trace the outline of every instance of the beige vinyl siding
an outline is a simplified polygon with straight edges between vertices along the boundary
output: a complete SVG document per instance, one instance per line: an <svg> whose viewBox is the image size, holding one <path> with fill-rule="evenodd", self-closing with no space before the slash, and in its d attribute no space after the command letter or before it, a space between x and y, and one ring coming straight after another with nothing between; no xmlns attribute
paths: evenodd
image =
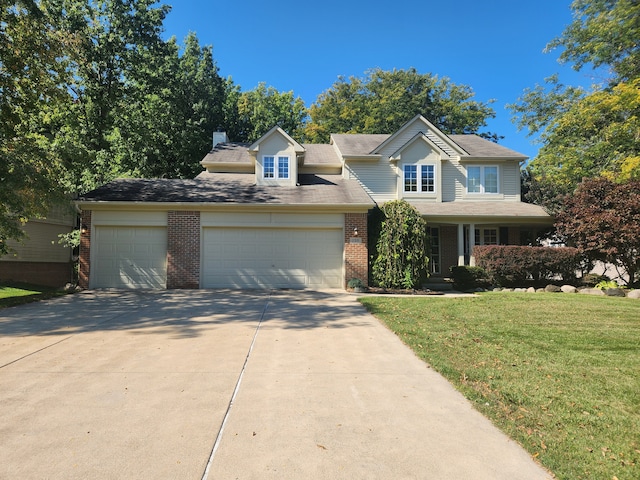
<svg viewBox="0 0 640 480"><path fill-rule="evenodd" d="M294 227L325 228L342 228L344 225L344 214L287 213L267 212L242 213L219 212L201 212L201 227L233 226L252 227Z"/></svg>
<svg viewBox="0 0 640 480"><path fill-rule="evenodd" d="M442 202L450 202L462 199L465 193L466 185L465 169L456 158L445 160L442 164L442 181L443 183Z"/></svg>
<svg viewBox="0 0 640 480"><path fill-rule="evenodd" d="M383 157L379 162L353 162L346 166L348 173L348 178L356 179L362 186L367 193L377 202L383 202L397 199L397 189L398 184L395 166L391 164L387 158Z"/></svg>
<svg viewBox="0 0 640 480"><path fill-rule="evenodd" d="M28 237L21 243L14 241L8 241L7 244L14 251L6 256L2 257L2 261L50 262L59 263L69 262L71 259L71 251L58 243L59 239L58 234L67 233L73 230L71 226L58 223L51 224L43 221L34 221L27 222L23 228Z"/></svg>
<svg viewBox="0 0 640 480"><path fill-rule="evenodd" d="M502 167L500 172L502 180L503 193L505 200L514 201L520 201L520 170L519 163L515 162L508 162L500 166Z"/></svg>
<svg viewBox="0 0 640 480"><path fill-rule="evenodd" d="M135 226L167 226L168 216L166 211L146 211L102 210L93 210L92 215L92 225Z"/></svg>

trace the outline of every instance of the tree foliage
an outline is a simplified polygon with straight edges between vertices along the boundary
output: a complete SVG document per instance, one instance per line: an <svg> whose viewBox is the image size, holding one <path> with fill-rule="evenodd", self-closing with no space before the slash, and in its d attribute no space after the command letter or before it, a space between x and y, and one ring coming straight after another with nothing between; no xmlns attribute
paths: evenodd
<svg viewBox="0 0 640 480"><path fill-rule="evenodd" d="M486 138L497 140L497 134L479 131L486 126L487 119L495 116L494 110L488 105L473 99L474 93L469 86L453 84L448 78L429 74L420 74L414 69L385 71L378 68L370 71L362 78L353 76L348 78L342 77L330 88L321 94L310 109L310 120L305 129L306 140L317 143L328 142L330 133L387 133L395 131L417 114L422 114L445 133L450 134L476 133Z"/></svg>
<svg viewBox="0 0 640 480"><path fill-rule="evenodd" d="M562 35L549 43L547 51L559 47L563 49L559 59L565 63L573 63L574 69L579 70L589 64L596 68L608 66L613 76L612 82L627 81L640 76L640 47L638 41L640 37L640 3L636 0L574 0L571 5L574 15L574 20L565 30Z"/></svg>
<svg viewBox="0 0 640 480"><path fill-rule="evenodd" d="M564 209L557 215L556 226L558 234L566 238L568 243L574 245L592 261L598 260L611 263L623 269L629 277L629 283L633 284L639 280L640 268L640 199L640 179L621 183L616 183L604 178L596 178L583 181L573 194L566 197Z"/></svg>
<svg viewBox="0 0 640 480"><path fill-rule="evenodd" d="M267 87L265 83L260 83L255 89L240 93L237 98L237 113L238 117L236 127L235 139L239 141L254 142L276 125L280 127L295 139L301 142L307 110L301 98L295 97L293 91L285 92L280 92L272 86Z"/></svg>
<svg viewBox="0 0 640 480"><path fill-rule="evenodd" d="M562 85L556 75L547 79L547 85L528 89L518 102L509 106L519 127L528 129L530 134L540 134L541 147L538 155L528 165L531 183L527 201L541 202L549 211L556 211L561 202L562 196L573 191L583 178L603 176L620 182L640 177L640 53L637 40L640 36L640 3L634 0L575 0L571 6L575 19L559 37L550 42L546 50L561 48L560 61L572 64L577 71L588 65L594 68L608 68L610 77L605 85L594 85L590 91L582 88Z"/></svg>
<svg viewBox="0 0 640 480"><path fill-rule="evenodd" d="M211 46L201 46L195 34L189 34L181 47L174 38L162 40L163 22L171 7L149 0L0 0L0 255L6 251L5 239L22 237L22 224L29 218L45 215L55 200L87 191L118 177L136 176L145 177L192 178L201 170L199 161L210 148L212 131L224 128L233 140L251 141L277 123L298 136L306 115L304 104L290 92L282 93L264 85L245 93L229 79L219 77Z"/></svg>
<svg viewBox="0 0 640 480"><path fill-rule="evenodd" d="M58 106L65 96L64 84L66 79L64 66L57 62L62 50L62 38L56 34L51 17L34 2L26 0L17 2L2 0L0 14L0 256L7 253L6 239L20 239L25 236L20 226L30 217L40 217L46 214L51 204L59 200L62 192L58 187L61 176L61 165L51 151L51 137L45 129L49 120L41 111Z"/></svg>
<svg viewBox="0 0 640 480"><path fill-rule="evenodd" d="M395 288L413 288L421 278L426 277L428 264L428 245L425 220L409 203L403 200L388 202L382 206L382 210L385 216L381 229L376 251L377 255L373 264L373 277L375 282L382 287Z"/></svg>

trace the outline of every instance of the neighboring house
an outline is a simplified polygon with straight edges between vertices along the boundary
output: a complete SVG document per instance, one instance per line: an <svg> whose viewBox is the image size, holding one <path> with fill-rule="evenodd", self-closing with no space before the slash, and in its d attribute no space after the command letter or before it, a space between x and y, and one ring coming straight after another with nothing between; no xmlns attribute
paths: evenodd
<svg viewBox="0 0 640 480"><path fill-rule="evenodd" d="M11 251L7 255L0 257L0 282L21 282L54 287L63 287L66 283L73 282L73 273L72 252L70 248L60 245L58 235L71 232L74 228L76 216L72 211L67 211L61 207L52 209L45 219L31 219L24 225L23 229L27 235L22 242L10 241L6 243Z"/></svg>
<svg viewBox="0 0 640 480"><path fill-rule="evenodd" d="M251 145L227 142L225 133L214 134L214 149L200 162L206 170L193 180L117 180L80 197L77 202L82 211L82 235L80 255L80 282L83 287L174 288L344 288L350 278L359 278L366 283L368 275L367 226L368 211L389 200L406 199L427 219L432 243L431 269L434 275L446 275L451 265L473 264L472 246L484 244L517 244L553 222L541 207L520 202L520 165L527 157L474 135L445 135L420 115L391 135L333 134L330 144L299 144L277 126Z"/></svg>

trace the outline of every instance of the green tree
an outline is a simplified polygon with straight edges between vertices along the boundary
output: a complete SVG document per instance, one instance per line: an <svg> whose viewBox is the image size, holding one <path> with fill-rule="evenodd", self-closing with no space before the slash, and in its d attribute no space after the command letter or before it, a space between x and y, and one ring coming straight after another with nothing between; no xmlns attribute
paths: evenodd
<svg viewBox="0 0 640 480"><path fill-rule="evenodd" d="M20 240L25 236L21 226L28 218L44 216L52 204L63 196L60 186L61 164L51 149L52 139L45 129L49 119L42 115L43 108L53 108L65 99L65 66L57 61L62 50L62 38L56 34L51 17L33 1L11 1L1 0L0 5L0 256L7 253L6 239Z"/></svg>
<svg viewBox="0 0 640 480"><path fill-rule="evenodd" d="M272 128L277 125L298 141L302 140L302 132L307 114L306 106L300 97L295 97L293 91L285 92L280 92L272 86L267 87L265 83L260 83L255 89L240 93L237 97L237 137L233 140L251 142L258 139Z"/></svg>
<svg viewBox="0 0 640 480"><path fill-rule="evenodd" d="M140 92L136 89L133 81L151 56L164 54L164 43L160 36L164 19L170 8L164 5L155 7L155 0L41 0L56 21L56 28L66 40L63 60L70 74L67 86L73 97L66 108L48 112L56 121L56 152L65 160L67 189L72 192L85 191L119 176L140 175L139 163L128 163L129 157L122 155L121 138L127 138L129 125L122 121L136 102Z"/></svg>
<svg viewBox="0 0 640 480"><path fill-rule="evenodd" d="M412 288L417 285L421 278L426 277L428 264L428 243L425 220L409 203L403 200L398 200L385 203L382 208L385 217L382 223L376 250L377 254L373 264L373 279L379 286L393 288Z"/></svg>
<svg viewBox="0 0 640 480"><path fill-rule="evenodd" d="M621 181L640 177L640 78L628 82L620 83L610 89L595 92L580 99L566 112L557 116L543 135L544 143L530 169L534 178L548 180L562 189L570 191L586 177L604 176Z"/></svg>
<svg viewBox="0 0 640 480"><path fill-rule="evenodd" d="M486 124L487 119L495 117L495 112L489 105L473 100L474 93L469 86L453 84L450 79L429 74L420 74L414 69L385 71L377 68L370 71L362 78L356 77L340 78L331 88L321 94L310 109L310 120L305 129L306 140L313 142L328 142L330 133L388 133L396 131L405 123L418 114L422 114L444 132L448 134L474 133L495 141L499 138L496 134L480 131Z"/></svg>
<svg viewBox="0 0 640 480"><path fill-rule="evenodd" d="M140 174L145 177L191 178L201 171L199 161L211 147L211 133L224 124L225 81L218 75L218 69L213 58L212 47L200 45L195 33L191 33L185 38L183 54L173 38L162 46L162 56L155 52L148 52L148 58L130 80L133 92L129 108L115 120L115 125L119 135L115 144L120 164L139 165Z"/></svg>
<svg viewBox="0 0 640 480"><path fill-rule="evenodd" d="M560 47L564 49L560 55L560 60L567 63L574 62L573 68L580 70L588 65L594 68L608 68L611 76L606 86L594 86L589 90L560 84L556 75L547 79L547 86L527 90L517 103L509 106L519 127L528 129L530 135L538 134L541 147L538 155L529 163L530 185L527 200L542 203L550 212L562 207L562 196L572 192L583 178L602 176L620 181L636 178L640 175L639 141L640 137L639 107L640 103L639 74L640 59L637 39L640 35L640 3L634 0L577 0L572 3L574 19L561 36L550 42L547 51Z"/></svg>
<svg viewBox="0 0 640 480"><path fill-rule="evenodd" d="M640 47L638 41L640 37L640 3L636 0L575 0L571 5L574 16L573 22L566 28L561 36L551 41L547 47L548 51L558 47L563 49L559 58L562 63L573 63L573 69L580 70L587 65L609 68L613 76L612 83L634 79L640 75Z"/></svg>
<svg viewBox="0 0 640 480"><path fill-rule="evenodd" d="M629 284L634 284L639 280L640 270L640 200L640 180L616 183L604 178L585 179L572 194L565 197L565 206L557 216L556 225L557 231L569 244L574 245L591 260L599 260L613 264L627 272Z"/></svg>

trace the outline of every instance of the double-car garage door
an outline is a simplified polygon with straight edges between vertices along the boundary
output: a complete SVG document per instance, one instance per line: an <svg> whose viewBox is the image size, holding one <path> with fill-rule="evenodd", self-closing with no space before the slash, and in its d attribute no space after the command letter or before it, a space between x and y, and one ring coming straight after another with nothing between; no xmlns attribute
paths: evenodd
<svg viewBox="0 0 640 480"><path fill-rule="evenodd" d="M304 227L288 226L284 227L260 226L205 226L201 230L201 250L200 287L205 288L341 288L343 284L343 230L334 226ZM167 226L138 226L102 225L94 223L91 251L91 276L90 287L95 288L166 288L167 278Z"/></svg>
<svg viewBox="0 0 640 480"><path fill-rule="evenodd" d="M232 287L237 288L339 288L342 283L342 230L334 229L289 229L267 228L213 228L203 228L203 245L202 286L208 288Z"/></svg>

